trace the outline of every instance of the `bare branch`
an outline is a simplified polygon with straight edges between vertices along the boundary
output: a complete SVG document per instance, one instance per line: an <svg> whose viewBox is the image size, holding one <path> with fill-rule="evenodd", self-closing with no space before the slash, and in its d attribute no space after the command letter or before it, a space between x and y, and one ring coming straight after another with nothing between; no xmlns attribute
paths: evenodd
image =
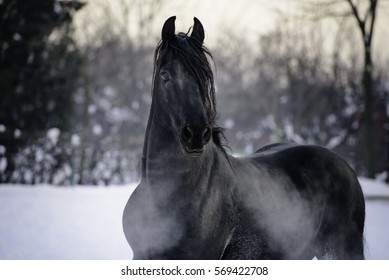
<svg viewBox="0 0 389 280"><path fill-rule="evenodd" d="M346 7L341 5L345 4L348 5L346 2L337 0L323 0L319 1L307 0L298 0L298 4L305 13L299 18L303 20L316 21L320 21L324 19L333 18L340 18L340 19L349 17L354 15L352 11L351 12L349 8L345 9ZM338 6L343 6L339 9Z"/></svg>
<svg viewBox="0 0 389 280"><path fill-rule="evenodd" d="M356 6L355 5L352 0L347 0L351 7L353 14L358 22L358 24L362 33L363 37L365 37L365 21L361 19L358 11Z"/></svg>
<svg viewBox="0 0 389 280"><path fill-rule="evenodd" d="M370 12L371 14L371 22L368 41L368 46L370 46L372 41L374 28L376 12L376 8L377 6L378 0L371 0Z"/></svg>
<svg viewBox="0 0 389 280"><path fill-rule="evenodd" d="M359 23L360 21L361 23L361 17L360 19L359 13L357 9L352 0L347 0L349 3L355 16Z"/></svg>

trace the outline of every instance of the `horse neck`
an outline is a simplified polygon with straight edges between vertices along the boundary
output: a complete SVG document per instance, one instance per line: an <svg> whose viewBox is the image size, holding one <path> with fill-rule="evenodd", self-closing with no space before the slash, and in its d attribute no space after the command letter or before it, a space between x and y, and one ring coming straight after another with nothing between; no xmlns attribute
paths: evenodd
<svg viewBox="0 0 389 280"><path fill-rule="evenodd" d="M197 158L192 158L184 155L180 148L180 144L174 135L159 125L152 115L149 121L145 139L142 181L141 183L149 199L148 203L154 207L152 213L162 220L168 218L170 227L163 230L163 232L169 232L173 230L175 235L180 237L175 246L166 249L164 257L168 257L170 252L175 257L183 252L187 252L185 256L197 259L202 258L219 258L223 252L226 241L232 230L235 219L235 206L231 195L232 173L228 171L230 167L227 159L212 141L207 145L203 155ZM175 248L180 248L179 252L174 252Z"/></svg>

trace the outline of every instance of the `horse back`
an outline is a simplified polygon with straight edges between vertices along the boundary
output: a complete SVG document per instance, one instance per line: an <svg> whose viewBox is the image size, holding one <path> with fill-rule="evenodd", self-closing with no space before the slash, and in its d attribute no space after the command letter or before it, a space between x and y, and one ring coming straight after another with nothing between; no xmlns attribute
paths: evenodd
<svg viewBox="0 0 389 280"><path fill-rule="evenodd" d="M253 155L251 159L258 167L267 169L274 177L274 173L287 178L289 191L296 191L305 199L332 211L342 209L346 212L358 211L361 218L364 222L364 211L365 207L363 193L357 177L353 170L345 160L335 153L325 148L319 146L309 145L281 144L261 149Z"/></svg>
<svg viewBox="0 0 389 280"><path fill-rule="evenodd" d="M342 193L363 197L362 191L355 173L348 163L335 153L323 147L312 145L282 144L273 144L262 148L249 157L250 161L260 168L285 175L291 182L297 190L303 191L310 189L317 191L327 192L333 192L337 194Z"/></svg>

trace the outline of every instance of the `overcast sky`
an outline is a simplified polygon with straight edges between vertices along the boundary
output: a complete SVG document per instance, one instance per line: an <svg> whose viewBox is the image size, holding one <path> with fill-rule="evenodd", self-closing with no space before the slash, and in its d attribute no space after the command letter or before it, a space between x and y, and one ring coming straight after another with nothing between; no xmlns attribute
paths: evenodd
<svg viewBox="0 0 389 280"><path fill-rule="evenodd" d="M166 19L173 15L177 15L176 26L177 31L187 31L189 27L193 25L193 17L196 16L203 23L206 33L206 44L212 48L217 41L220 35L229 31L238 34L238 38L254 43L258 42L258 35L271 31L280 20L280 11L284 17L293 20L301 11L301 5L302 1L284 0L271 1L261 0L184 0L186 1L175 0L171 1L162 1L163 4L157 8L156 17L152 25L148 26L149 37L152 38L159 36L163 24ZM138 16L140 3L143 5L153 0L89 0L87 6L78 13L76 19L77 26L81 26L81 33L88 29L90 33L98 25L102 16L106 16L101 10L101 6L110 6L111 12L115 14L112 19L112 29L115 25L114 21L120 21L123 11L124 3L128 3L129 9L131 14L131 18L127 24L128 33L129 32L137 37L140 31L147 39L148 34L144 34L145 30L139 31L132 20ZM384 0L380 0L377 12L376 32L373 41L373 48L389 57L389 5L389 1ZM339 8L350 8L345 0L339 0L339 2L345 2ZM299 27L311 24L308 20L301 26L301 22ZM361 0L357 3L367 3L369 0ZM331 26L328 30L329 37L331 35ZM366 13L362 8L361 14ZM326 22L334 22L332 19ZM144 11L148 8L142 8ZM82 39L84 35L79 36ZM351 18L351 22L355 19Z"/></svg>

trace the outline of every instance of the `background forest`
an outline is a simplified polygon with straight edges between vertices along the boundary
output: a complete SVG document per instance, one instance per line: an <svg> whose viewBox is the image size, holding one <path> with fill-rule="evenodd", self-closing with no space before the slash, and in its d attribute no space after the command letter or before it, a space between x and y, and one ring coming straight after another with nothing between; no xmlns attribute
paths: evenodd
<svg viewBox="0 0 389 280"><path fill-rule="evenodd" d="M79 184L105 185L120 184L136 181L139 176L139 163L151 100L151 86L154 49L159 39L161 27L166 18L172 15L191 21L194 15L203 22L207 35L205 43L214 55L219 125L226 128L227 142L234 154L247 154L270 142L293 142L326 146L343 156L360 176L387 178L389 167L389 70L387 40L389 36L389 2L384 0L294 1L273 6L264 1L243 1L241 11L233 17L222 19L228 23L209 20L217 13L221 19L231 1L217 1L215 8L197 7L205 1L124 0L110 1L0 0L0 183L10 183L70 185ZM262 27L262 23L245 18L245 11L258 12L258 17L271 15L271 23ZM181 24L176 29L185 31L191 25Z"/></svg>

